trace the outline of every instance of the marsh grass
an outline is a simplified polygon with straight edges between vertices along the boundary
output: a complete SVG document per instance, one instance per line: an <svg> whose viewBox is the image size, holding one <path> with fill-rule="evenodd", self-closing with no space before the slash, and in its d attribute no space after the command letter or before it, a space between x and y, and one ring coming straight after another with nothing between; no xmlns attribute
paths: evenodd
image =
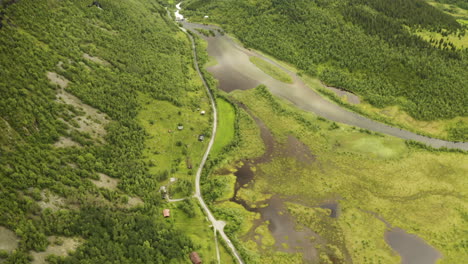
<svg viewBox="0 0 468 264"><path fill-rule="evenodd" d="M272 77L282 82L292 84L293 82L292 78L284 71L278 67L266 61L261 58L252 56L253 57L249 57L250 62L251 62L261 70Z"/></svg>
<svg viewBox="0 0 468 264"><path fill-rule="evenodd" d="M330 129L331 122L299 110L282 101L275 98L256 88L252 90L233 93L233 97L247 106L252 113L263 121L274 136L278 144L285 144L289 135L293 136L305 144L316 158L313 162L302 162L293 157L287 157L280 151L275 152L270 162L257 165L253 182L240 191L241 197L251 203L257 201L257 197L274 194L290 201L289 207L297 222L311 228L320 235L324 242L318 242L320 256L330 258L338 257L351 258L360 263L366 261L388 263L396 262L397 256L384 241L385 224L369 212L376 212L393 226L397 226L419 236L442 253L444 257L440 263L454 263L457 259L468 257L459 246L465 238L460 230L468 227L460 210L468 205L464 195L468 172L468 156L462 153L436 152L410 147L402 139L370 133L340 123L336 129ZM215 208L220 208L224 211L235 210L237 217L242 218L242 227L233 232L241 238L249 229L247 212L241 213L244 209L238 205L230 202L217 204ZM342 207L341 216L336 220L326 216L322 209L314 209L320 201L337 200ZM261 248L257 248L247 240L245 242L253 256L262 257L266 254ZM245 144L233 153L244 152L254 153L255 145ZM316 129L308 129L311 125Z"/></svg>

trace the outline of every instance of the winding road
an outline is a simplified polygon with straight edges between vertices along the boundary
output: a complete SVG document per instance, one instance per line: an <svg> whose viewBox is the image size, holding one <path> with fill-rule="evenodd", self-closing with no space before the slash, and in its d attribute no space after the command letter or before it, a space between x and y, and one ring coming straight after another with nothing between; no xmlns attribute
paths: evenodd
<svg viewBox="0 0 468 264"><path fill-rule="evenodd" d="M216 219L209 208L206 204L202 196L200 186L200 180L203 169L214 142L216 136L217 128L217 110L214 98L211 91L208 86L199 68L196 50L195 42L193 38L187 31L185 28L179 28L184 32L185 32L190 39L191 40L192 50L194 58L194 66L197 71L199 76L203 83L205 87L210 100L211 105L213 113L213 124L211 136L206 150L203 156L197 171L196 176L196 181L195 186L196 190L195 195L199 202L205 212L208 219L212 224L215 233L218 232L220 236L225 242L227 246L231 249L233 255L240 264L244 264L244 263L240 255L231 241L224 231L224 228L226 224L224 221L216 220Z"/></svg>

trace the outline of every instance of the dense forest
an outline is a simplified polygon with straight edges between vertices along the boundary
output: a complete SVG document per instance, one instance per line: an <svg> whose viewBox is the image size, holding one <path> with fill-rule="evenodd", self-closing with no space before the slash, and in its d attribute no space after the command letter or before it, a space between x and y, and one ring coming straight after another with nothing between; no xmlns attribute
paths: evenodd
<svg viewBox="0 0 468 264"><path fill-rule="evenodd" d="M221 25L229 32L234 33L246 46L254 48L293 64L307 74L319 77L324 83L356 93L376 107L399 105L414 118L421 120L436 120L468 115L468 84L465 79L468 74L468 50L460 48L447 41L440 41L434 44L413 33L414 30L426 30L461 36L465 35L466 27L457 22L455 18L421 0L400 0L396 1L376 0L364 0L328 1L318 0L278 1L274 0L262 1L241 0L237 1L190 0L184 7L187 14L195 19L208 15L212 21Z"/></svg>
<svg viewBox="0 0 468 264"><path fill-rule="evenodd" d="M51 243L49 238L53 236L80 238L82 242L69 257L48 257L52 263L165 263L180 262L195 247L190 239L160 217L161 197L158 191L158 177L150 174L142 156L147 134L135 118L141 106L138 100L139 93L155 99L168 101L177 106L189 103L185 96L194 88L186 74L193 61L188 40L168 17L164 7L156 1L142 0L119 1L103 0L94 5L92 0L49 1L45 0L24 0L20 1L4 1L0 10L1 23L0 36L0 227L12 231L19 240L18 247L13 251L0 250L0 263L27 263L32 260L32 252L44 251ZM118 189L99 188L91 182L99 178L98 174L104 174L118 180ZM128 205L132 197L141 197L140 207ZM65 138L74 143L65 147L57 143ZM90 126L101 132L86 131L81 128Z"/></svg>

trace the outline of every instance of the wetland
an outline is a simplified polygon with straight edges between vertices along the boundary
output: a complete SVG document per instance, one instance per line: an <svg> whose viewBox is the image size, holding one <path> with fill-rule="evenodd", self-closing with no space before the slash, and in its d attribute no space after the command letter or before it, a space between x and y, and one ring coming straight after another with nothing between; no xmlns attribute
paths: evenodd
<svg viewBox="0 0 468 264"><path fill-rule="evenodd" d="M214 168L212 177L236 177L232 193L213 203L217 213L227 220L228 234L241 249L241 253L248 263L351 263L434 263L441 259L444 264L467 256L456 247L462 238L455 227L463 227L462 217L458 212L466 203L459 185L466 182L463 177L468 171L459 161L467 158L464 153L434 152L419 148L404 141L409 139L437 148L468 149L467 142L451 142L423 136L378 122L349 111L319 94L298 74L290 67L267 56L247 48L215 26L197 24L184 21L182 25L206 41L206 53L211 57L207 69L216 79L222 95L239 106L239 111L246 115L258 129L257 138L262 144L252 144L252 135L246 136L241 127L239 148L230 151L232 158ZM359 97L350 92L321 84L320 89L326 90L350 104L358 105L363 103ZM454 207L435 212L433 208L449 201L455 202ZM364 211L376 212L387 220L383 223L380 218ZM261 155L247 155L242 153L258 153L252 149L262 149ZM282 74L287 74L291 81L287 80ZM441 178L450 177L441 183Z"/></svg>
<svg viewBox="0 0 468 264"><path fill-rule="evenodd" d="M452 142L420 135L375 121L348 110L328 100L316 92L305 83L296 73L292 72L271 59L267 58L262 55L243 47L232 38L226 34L219 33L220 28L215 26L205 25L183 21L183 26L197 34L208 42L207 53L217 61L216 65L206 68L219 82L218 88L228 93L237 90L246 90L254 88L261 84L267 86L271 93L290 102L300 109L314 113L324 118L334 121L409 140L414 140L438 148L442 147L468 150L468 142ZM252 63L249 58L253 56L260 58L283 70L292 78L293 84L288 84L280 81L272 77L264 72ZM335 88L338 95L342 94L347 97L351 103L358 103L360 99L351 94ZM195 30L200 28L206 30L212 30L215 36L204 36ZM333 88L322 86L326 89L331 89Z"/></svg>

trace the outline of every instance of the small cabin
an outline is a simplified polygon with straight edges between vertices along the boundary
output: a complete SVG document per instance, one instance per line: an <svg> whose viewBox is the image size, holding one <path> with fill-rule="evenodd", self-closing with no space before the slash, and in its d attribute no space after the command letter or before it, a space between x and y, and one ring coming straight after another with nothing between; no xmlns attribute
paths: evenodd
<svg viewBox="0 0 468 264"><path fill-rule="evenodd" d="M183 130L184 126L183 128L183 125L178 125L177 128L179 130Z"/></svg>
<svg viewBox="0 0 468 264"><path fill-rule="evenodd" d="M199 113L202 115L205 115L206 113L207 112L203 110Z"/></svg>
<svg viewBox="0 0 468 264"><path fill-rule="evenodd" d="M200 141L204 141L204 135L199 135L198 140Z"/></svg>
<svg viewBox="0 0 468 264"><path fill-rule="evenodd" d="M201 259L198 254L197 252L191 252L189 255L190 258L193 264L200 264L202 263Z"/></svg>
<svg viewBox="0 0 468 264"><path fill-rule="evenodd" d="M163 216L166 218L170 217L170 210L168 209L164 209L163 212Z"/></svg>
<svg viewBox="0 0 468 264"><path fill-rule="evenodd" d="M93 1L90 5L87 6L90 7L95 6L98 7L99 9L103 9L102 8L101 4L97 1Z"/></svg>

